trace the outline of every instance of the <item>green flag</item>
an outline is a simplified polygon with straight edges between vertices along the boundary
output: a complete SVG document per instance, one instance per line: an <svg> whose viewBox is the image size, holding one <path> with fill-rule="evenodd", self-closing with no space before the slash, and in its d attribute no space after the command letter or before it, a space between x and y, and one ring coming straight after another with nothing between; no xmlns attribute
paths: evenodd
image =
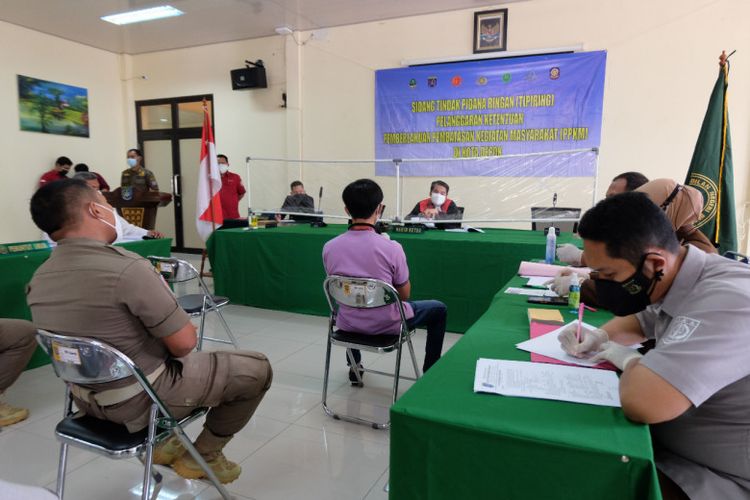
<svg viewBox="0 0 750 500"><path fill-rule="evenodd" d="M737 247L732 158L727 103L728 71L729 63L724 63L720 70L718 78L712 92L706 113L690 164L685 184L696 188L703 194L704 206L701 219L695 224L718 248L720 254L729 251L736 251Z"/></svg>

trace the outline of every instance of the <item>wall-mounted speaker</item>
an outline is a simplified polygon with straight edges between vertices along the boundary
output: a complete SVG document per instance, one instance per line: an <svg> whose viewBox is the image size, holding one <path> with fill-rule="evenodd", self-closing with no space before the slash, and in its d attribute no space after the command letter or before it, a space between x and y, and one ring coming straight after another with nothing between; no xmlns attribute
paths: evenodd
<svg viewBox="0 0 750 500"><path fill-rule="evenodd" d="M266 72L264 67L260 66L251 67L235 69L230 71L232 87L233 90L240 90L256 88L267 88Z"/></svg>

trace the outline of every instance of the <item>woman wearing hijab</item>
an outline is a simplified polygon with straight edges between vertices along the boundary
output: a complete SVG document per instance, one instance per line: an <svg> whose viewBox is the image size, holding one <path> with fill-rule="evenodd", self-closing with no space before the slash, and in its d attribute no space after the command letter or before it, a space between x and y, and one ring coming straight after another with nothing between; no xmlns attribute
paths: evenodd
<svg viewBox="0 0 750 500"><path fill-rule="evenodd" d="M701 193L693 187L681 185L670 179L656 179L645 184L638 188L635 192L643 192L657 205L664 210L667 217L671 222L676 235L681 245L691 244L708 253L717 253L716 249L705 235L693 225L700 219L703 208L703 198ZM572 273L578 274L580 279L584 280L581 284L581 301L589 305L597 306L596 294L593 280L588 279L588 274L574 268L567 268L556 276L551 288L560 295L568 295ZM578 255L572 256L566 263L585 266L585 261L581 250Z"/></svg>

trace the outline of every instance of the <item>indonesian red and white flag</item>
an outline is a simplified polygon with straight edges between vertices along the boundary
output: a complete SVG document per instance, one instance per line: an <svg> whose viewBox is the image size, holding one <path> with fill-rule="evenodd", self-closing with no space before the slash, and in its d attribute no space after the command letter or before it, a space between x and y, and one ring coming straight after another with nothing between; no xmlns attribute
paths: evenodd
<svg viewBox="0 0 750 500"><path fill-rule="evenodd" d="M200 170L198 180L196 215L196 227L201 238L206 241L213 231L222 225L223 217L220 196L220 191L222 187L221 177L218 165L216 149L208 110L205 105L200 158Z"/></svg>

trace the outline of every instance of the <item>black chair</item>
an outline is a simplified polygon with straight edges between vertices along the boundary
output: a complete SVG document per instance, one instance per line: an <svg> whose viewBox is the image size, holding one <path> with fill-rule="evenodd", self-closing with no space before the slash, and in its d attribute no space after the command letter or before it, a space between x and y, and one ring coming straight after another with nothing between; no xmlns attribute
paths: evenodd
<svg viewBox="0 0 750 500"><path fill-rule="evenodd" d="M59 499L63 500L68 446L73 446L114 459L139 458L144 465L142 500L148 499L153 478L156 484L152 496L157 497L162 475L153 471L153 449L156 444L173 433L201 467L224 499L228 500L232 498L184 432L184 426L206 414L208 408L199 408L183 419L177 420L155 392L148 379L129 357L105 343L88 338L63 336L43 330L37 330L37 341L51 359L56 375L66 383L64 418L56 425L55 434L61 443L56 492ZM87 386L121 380L131 377L152 400L148 427L140 432L130 433L124 425L102 420L91 416L75 414L72 410L73 399L70 393L80 385Z"/></svg>
<svg viewBox="0 0 750 500"><path fill-rule="evenodd" d="M532 231L544 231L549 227L553 225L562 232L577 233L578 225L578 221L581 215L581 208L549 207L531 207L531 216L532 220L531 227ZM536 222L537 219L566 219L559 222L553 222L549 221L541 222Z"/></svg>
<svg viewBox="0 0 750 500"><path fill-rule="evenodd" d="M331 349L333 345L345 347L350 364L357 379L357 385L362 386L363 382L351 349L357 349L370 352L385 353L396 351L395 373L391 373L370 369L363 369L361 371L393 377L392 404L397 400L399 379L415 380L417 379L400 375L402 347L405 342L408 346L416 377L421 376L411 340L414 330L408 327L403 305L394 287L380 280L332 275L325 280L323 287L330 309L327 349L325 365L322 404L325 413L335 419L368 425L376 429L386 429L390 427L390 420L384 423L372 421L354 416L335 413L327 404L327 392L330 368ZM340 305L356 308L378 308L392 304L397 304L401 320L400 330L398 334L366 334L350 332L335 329L337 313Z"/></svg>
<svg viewBox="0 0 750 500"><path fill-rule="evenodd" d="M726 251L723 255L724 257L741 262L746 264L750 263L750 259L748 256L732 251Z"/></svg>

